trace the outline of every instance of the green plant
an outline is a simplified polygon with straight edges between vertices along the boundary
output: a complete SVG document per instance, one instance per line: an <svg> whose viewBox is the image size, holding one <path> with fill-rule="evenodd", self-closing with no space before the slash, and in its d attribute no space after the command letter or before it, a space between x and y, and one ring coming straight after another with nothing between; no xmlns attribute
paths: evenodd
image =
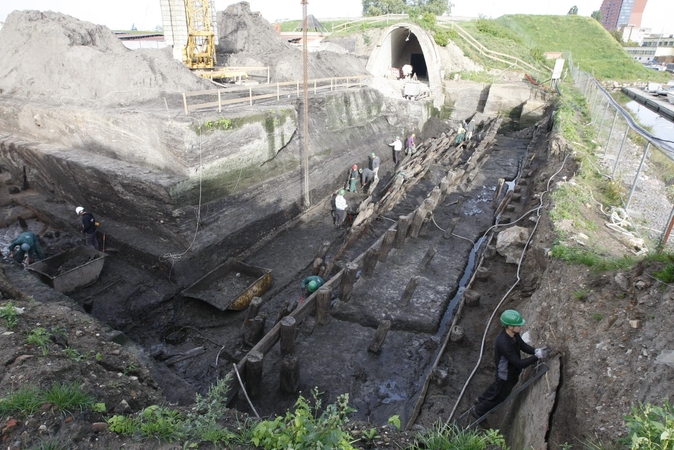
<svg viewBox="0 0 674 450"><path fill-rule="evenodd" d="M214 121L207 121L197 127L197 133L201 134L205 131L213 132L217 129L224 130L230 129L232 126L232 120L227 118L221 118Z"/></svg>
<svg viewBox="0 0 674 450"><path fill-rule="evenodd" d="M73 382L74 383L57 383L51 386L48 390L44 392L44 398L45 402L52 403L60 409L64 411L72 411L76 409L82 410L85 407L93 404L94 398L90 395L82 390L81 384Z"/></svg>
<svg viewBox="0 0 674 450"><path fill-rule="evenodd" d="M502 435L496 430L488 430L486 434L474 429L463 429L454 424L446 425L437 422L432 428L417 435L414 443L409 450L434 449L473 450L499 449L507 450L508 448Z"/></svg>
<svg viewBox="0 0 674 450"><path fill-rule="evenodd" d="M604 317L605 316L599 313L595 313L594 315L593 313L593 318L596 322L600 322Z"/></svg>
<svg viewBox="0 0 674 450"><path fill-rule="evenodd" d="M371 38L368 34L364 33L363 32L363 36L362 34L364 44L368 46L372 43Z"/></svg>
<svg viewBox="0 0 674 450"><path fill-rule="evenodd" d="M394 426L398 431L399 429L400 431L401 423L399 415L394 415L388 418L388 424Z"/></svg>
<svg viewBox="0 0 674 450"><path fill-rule="evenodd" d="M0 416L5 416L19 412L28 415L35 413L43 403L41 391L35 387L24 387L16 391L11 393L5 398L0 399Z"/></svg>
<svg viewBox="0 0 674 450"><path fill-rule="evenodd" d="M4 306L0 309L0 317L5 320L8 329L12 329L17 325L18 321L18 313L12 301L10 301Z"/></svg>
<svg viewBox="0 0 674 450"><path fill-rule="evenodd" d="M232 378L230 373L224 378L218 379L217 383L210 386L206 396L196 394L194 411L187 414L187 418L185 428L188 435L197 439L214 443L227 443L236 438L235 434L224 429L217 424L217 420L224 415L227 409L226 405L228 400L227 396Z"/></svg>
<svg viewBox="0 0 674 450"><path fill-rule="evenodd" d="M674 448L674 411L669 401L665 400L662 407L653 405L648 403L633 406L631 413L625 418L628 431L628 436L625 440L625 444L629 445L631 450L638 450L642 449L655 450L670 450Z"/></svg>
<svg viewBox="0 0 674 450"><path fill-rule="evenodd" d="M128 376L137 370L137 368L136 364L132 361L130 361L125 367L122 372L124 376Z"/></svg>
<svg viewBox="0 0 674 450"><path fill-rule="evenodd" d="M42 351L43 356L48 355L49 351L48 347L51 337L51 335L45 328L39 327L32 330L25 341L30 345L40 347Z"/></svg>
<svg viewBox="0 0 674 450"><path fill-rule="evenodd" d="M85 353L87 354L82 355L78 350L71 347L67 347L63 349L63 351L69 359L73 360L74 361L80 361L84 360L89 356L90 352Z"/></svg>
<svg viewBox="0 0 674 450"><path fill-rule="evenodd" d="M96 361L100 361L99 362L103 360L103 358L101 354L100 353L96 353L95 357Z"/></svg>
<svg viewBox="0 0 674 450"><path fill-rule="evenodd" d="M374 444L374 440L376 439L380 439L381 437L378 433L376 429L377 428L370 428L372 429L362 431L362 436L361 440L365 442L366 445L371 446Z"/></svg>
<svg viewBox="0 0 674 450"><path fill-rule="evenodd" d="M354 449L351 443L354 439L348 432L343 430L343 426L347 420L347 415L354 410L348 406L348 394L339 395L335 404L330 404L319 414L322 405L317 388L313 388L312 394L314 401L313 408L307 399L300 395L296 402L294 411L288 411L284 417L277 417L273 420L266 420L257 424L253 431L252 443L265 449L286 449L291 448L297 450L324 448L338 448L344 450Z"/></svg>
<svg viewBox="0 0 674 450"><path fill-rule="evenodd" d="M93 404L91 408L92 412L102 413L106 412L107 408L106 409L106 404L101 402L102 403L97 403Z"/></svg>
<svg viewBox="0 0 674 450"><path fill-rule="evenodd" d="M582 290L575 291L573 294L574 297L579 300L585 300L589 291L588 291L584 289L580 289Z"/></svg>
<svg viewBox="0 0 674 450"><path fill-rule="evenodd" d="M182 436L181 430L184 422L184 416L177 410L152 405L144 409L140 416L141 423L140 426L140 431L143 435L156 438L162 441L174 441Z"/></svg>
<svg viewBox="0 0 674 450"><path fill-rule="evenodd" d="M122 435L131 435L139 431L140 431L140 425L138 421L134 418L126 416L118 415L114 415L107 420L108 425L108 429L113 432Z"/></svg>
<svg viewBox="0 0 674 450"><path fill-rule="evenodd" d="M674 281L674 263L669 263L661 270L653 273L653 276L660 281L668 284Z"/></svg>
<svg viewBox="0 0 674 450"><path fill-rule="evenodd" d="M45 441L41 439L40 440L39 444L31 448L34 450L68 450L72 448L72 446L70 442L62 443L58 440L54 441Z"/></svg>

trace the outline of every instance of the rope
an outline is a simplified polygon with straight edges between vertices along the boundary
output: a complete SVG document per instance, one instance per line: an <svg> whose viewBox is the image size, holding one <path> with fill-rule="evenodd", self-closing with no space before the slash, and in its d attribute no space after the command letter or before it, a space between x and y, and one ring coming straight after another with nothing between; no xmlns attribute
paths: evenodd
<svg viewBox="0 0 674 450"><path fill-rule="evenodd" d="M468 386L478 369L484 355L484 350L488 331L497 312L514 289L521 280L520 275L521 266L526 252L527 251L540 222L541 212L543 204L544 195L550 191L550 185L554 177L562 171L570 154L568 152L558 171L553 174L549 179L545 191L539 197L539 206L527 212L516 221L506 225L511 225L521 220L533 211L537 211L537 219L533 229L521 253L517 267L516 280L499 302L493 310L486 325L482 338L478 360L462 389L454 406L444 426L446 428L449 424L457 409L462 398ZM499 225L495 224L487 230L486 234L490 232Z"/></svg>

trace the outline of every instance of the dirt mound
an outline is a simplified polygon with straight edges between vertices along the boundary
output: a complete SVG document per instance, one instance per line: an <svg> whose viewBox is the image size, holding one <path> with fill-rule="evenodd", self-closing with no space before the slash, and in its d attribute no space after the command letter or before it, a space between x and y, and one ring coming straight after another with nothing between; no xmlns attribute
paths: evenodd
<svg viewBox="0 0 674 450"><path fill-rule="evenodd" d="M185 66L172 58L168 50L128 50L107 27L85 22L60 13L33 11L14 11L8 18L0 33L0 60L4 61L0 68L0 93L36 100L68 104L112 106L142 102L157 98L163 93L180 92L197 89L206 89L209 85L192 74Z"/></svg>
<svg viewBox="0 0 674 450"><path fill-rule="evenodd" d="M234 66L270 66L272 81L281 81L302 80L303 73L301 49L287 43L259 13L251 11L248 2L241 2L230 6L224 11L218 13L219 42L217 51L219 64ZM309 54L308 78L318 78L367 74L365 67L367 60L356 56L324 51Z"/></svg>

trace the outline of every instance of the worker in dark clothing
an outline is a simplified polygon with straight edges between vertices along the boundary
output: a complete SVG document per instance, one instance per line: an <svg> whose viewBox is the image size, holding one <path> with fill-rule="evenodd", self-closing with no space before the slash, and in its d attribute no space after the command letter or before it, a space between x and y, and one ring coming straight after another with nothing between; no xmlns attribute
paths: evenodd
<svg viewBox="0 0 674 450"><path fill-rule="evenodd" d="M373 152L372 152L369 158L370 169L371 169L374 174L375 178L378 178L378 172L380 165L380 158Z"/></svg>
<svg viewBox="0 0 674 450"><path fill-rule="evenodd" d="M301 282L302 296L302 300L307 296L315 292L318 288L322 286L325 282L320 276L313 275L306 278Z"/></svg>
<svg viewBox="0 0 674 450"><path fill-rule="evenodd" d="M359 169L359 170L361 177L361 184L364 193L367 193L375 177L373 171L368 168L364 168L366 169Z"/></svg>
<svg viewBox="0 0 674 450"><path fill-rule="evenodd" d="M505 310L500 319L503 329L496 338L494 356L496 367L495 381L476 399L476 404L471 414L476 418L480 418L507 398L518 381L522 370L540 360L546 359L549 352L549 347L535 348L523 341L520 335L521 328L526 322L516 310ZM521 352L533 355L523 359L521 357Z"/></svg>
<svg viewBox="0 0 674 450"><path fill-rule="evenodd" d="M416 136L413 132L408 138L406 144L406 154L409 155L413 155L416 151L415 138Z"/></svg>
<svg viewBox="0 0 674 450"><path fill-rule="evenodd" d="M349 184L348 188L349 192L354 193L358 192L357 191L357 181L359 177L358 167L357 165L353 165L352 169L350 170L349 177Z"/></svg>
<svg viewBox="0 0 674 450"><path fill-rule="evenodd" d="M8 247L9 257L14 259L18 263L22 263L26 254L28 255L28 264L37 259L44 259L44 255L41 249L37 236L31 232L24 232L17 237ZM16 246L19 248L15 250Z"/></svg>
<svg viewBox="0 0 674 450"><path fill-rule="evenodd" d="M82 233L86 235L86 245L99 251L99 246L98 241L96 236L96 232L98 225L92 213L86 212L83 207L79 206L76 209L77 215L81 217L82 223Z"/></svg>

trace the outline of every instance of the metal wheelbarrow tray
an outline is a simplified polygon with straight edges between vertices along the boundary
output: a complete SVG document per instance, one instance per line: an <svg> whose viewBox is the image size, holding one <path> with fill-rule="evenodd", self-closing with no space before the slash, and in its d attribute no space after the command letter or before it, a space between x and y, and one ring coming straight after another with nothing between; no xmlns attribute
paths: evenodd
<svg viewBox="0 0 674 450"><path fill-rule="evenodd" d="M253 297L259 296L268 290L272 281L272 275L270 269L249 265L231 258L208 273L182 292L183 297L192 298L206 302L222 311L229 310L239 311L247 308Z"/></svg>
<svg viewBox="0 0 674 450"><path fill-rule="evenodd" d="M61 293L69 294L96 282L102 270L106 254L89 247L76 247L56 255L34 263L26 267L45 283Z"/></svg>

